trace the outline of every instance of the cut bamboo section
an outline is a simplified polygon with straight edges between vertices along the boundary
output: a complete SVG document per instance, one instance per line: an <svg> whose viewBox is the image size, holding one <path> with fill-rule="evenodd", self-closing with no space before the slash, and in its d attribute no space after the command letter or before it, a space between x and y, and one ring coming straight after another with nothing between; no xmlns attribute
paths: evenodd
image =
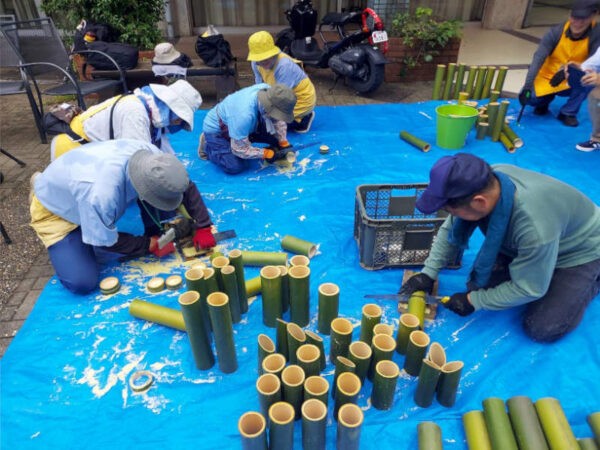
<svg viewBox="0 0 600 450"><path fill-rule="evenodd" d="M499 138L501 143L504 147L507 152L509 153L513 153L517 150L516 149L513 143L510 139L505 133L501 133Z"/></svg>
<svg viewBox="0 0 600 450"><path fill-rule="evenodd" d="M396 343L396 349L397 353L404 355L409 341L409 337L412 332L419 329L419 320L417 316L407 313L405 313L400 316L399 325L397 332Z"/></svg>
<svg viewBox="0 0 600 450"><path fill-rule="evenodd" d="M476 139L479 140L484 140L487 135L488 135L489 125L487 122L479 122L476 127Z"/></svg>
<svg viewBox="0 0 600 450"><path fill-rule="evenodd" d="M529 397L523 396L516 396L506 400L509 416L515 435L518 445L521 450L547 450L549 449L539 420L534 406Z"/></svg>
<svg viewBox="0 0 600 450"><path fill-rule="evenodd" d="M271 405L281 400L281 383L280 378L275 374L271 373L267 373L259 376L256 382L256 388L262 413L266 415Z"/></svg>
<svg viewBox="0 0 600 450"><path fill-rule="evenodd" d="M505 119L508 108L510 102L504 99L500 104L495 120L491 134L492 141L497 142L499 139L503 124L505 123Z"/></svg>
<svg viewBox="0 0 600 450"><path fill-rule="evenodd" d="M464 364L462 361L454 361L444 364L441 368L441 375L436 389L438 402L443 406L448 407L453 406L455 402L461 375Z"/></svg>
<svg viewBox="0 0 600 450"><path fill-rule="evenodd" d="M275 345L270 337L264 334L259 334L257 339L258 349L258 373L262 375L262 363L265 357L271 354L275 353L276 350Z"/></svg>
<svg viewBox="0 0 600 450"><path fill-rule="evenodd" d="M455 85L454 89L454 93L451 98L458 99L460 104L460 95L463 87L464 81L464 77L466 68L466 64L459 64L457 68ZM462 100L468 100L468 94L466 98Z"/></svg>
<svg viewBox="0 0 600 450"><path fill-rule="evenodd" d="M238 298L240 306L240 311L242 315L248 312L248 297L247 293L243 262L242 253L239 249L235 249L230 251L228 256L230 260L230 264L235 267L236 279L238 287Z"/></svg>
<svg viewBox="0 0 600 450"><path fill-rule="evenodd" d="M206 370L210 368L214 365L214 357L211 346L210 337L210 332L206 329L201 310L200 295L197 291L187 291L179 296L178 301L180 305L193 355L197 368L201 370Z"/></svg>
<svg viewBox="0 0 600 450"><path fill-rule="evenodd" d="M447 73L446 80L443 92L443 99L446 100L450 99L451 93L452 91L454 75L456 70L456 63L449 63L448 65L448 69Z"/></svg>
<svg viewBox="0 0 600 450"><path fill-rule="evenodd" d="M468 98L473 98L474 90L474 85L476 77L478 71L478 67L476 66L470 66L469 69L468 73L467 80L464 91L468 93Z"/></svg>
<svg viewBox="0 0 600 450"><path fill-rule="evenodd" d="M233 373L238 369L237 358L233 334L233 329L230 310L228 305L229 300L226 294L221 292L215 292L208 295L207 301L214 337L218 363L220 370L225 373Z"/></svg>
<svg viewBox="0 0 600 450"><path fill-rule="evenodd" d="M266 420L264 416L257 412L251 411L243 414L238 421L238 430L241 436L243 450L267 450L266 424Z"/></svg>
<svg viewBox="0 0 600 450"><path fill-rule="evenodd" d="M489 66L486 68L485 75L485 79L481 95L482 100L483 99L487 98L490 96L490 92L493 80L495 74L496 68L495 66Z"/></svg>
<svg viewBox="0 0 600 450"><path fill-rule="evenodd" d="M442 439L441 430L439 426L434 422L426 421L427 422L422 422L417 425L418 437L418 450L442 450Z"/></svg>
<svg viewBox="0 0 600 450"><path fill-rule="evenodd" d="M487 67L485 66L477 66L476 73L476 79L473 94L471 98L475 100L480 100L483 89L484 80Z"/></svg>
<svg viewBox="0 0 600 450"><path fill-rule="evenodd" d="M493 449L512 450L518 450L518 446L513 432L509 417L506 411L504 401L499 398L491 397L483 400L483 411L486 425L489 435L491 444Z"/></svg>
<svg viewBox="0 0 600 450"><path fill-rule="evenodd" d="M287 253L281 252L248 251L241 251L241 255L244 266L248 266L285 265L287 266Z"/></svg>
<svg viewBox="0 0 600 450"><path fill-rule="evenodd" d="M221 270L221 277L223 284L223 292L229 297L229 302L228 302L232 320L233 323L239 323L241 319L240 301L238 295L238 285L234 266L230 265L225 265Z"/></svg>
<svg viewBox="0 0 600 450"><path fill-rule="evenodd" d="M137 299L134 299L129 306L129 313L134 317L155 323L182 331L186 331L186 327L184 321L181 311L171 308Z"/></svg>
<svg viewBox="0 0 600 450"><path fill-rule="evenodd" d="M535 402L535 407L543 430L551 450L578 450L579 446L562 408L557 398L547 397L539 399Z"/></svg>
<svg viewBox="0 0 600 450"><path fill-rule="evenodd" d="M423 152L428 152L431 148L431 144L430 144L423 140L406 131L400 131L400 138Z"/></svg>
<svg viewBox="0 0 600 450"><path fill-rule="evenodd" d="M463 416L463 425L465 432L467 444L469 450L492 450L492 448L483 412L476 410L467 412Z"/></svg>
<svg viewBox="0 0 600 450"><path fill-rule="evenodd" d="M289 280L290 310L290 321L295 323L302 327L308 326L309 320L310 296L310 269L306 266L293 266L288 271Z"/></svg>
<svg viewBox="0 0 600 450"><path fill-rule="evenodd" d="M444 77L446 66L443 64L438 64L436 68L434 83L433 87L432 100L439 100L441 95L440 94L442 89L441 88Z"/></svg>
<svg viewBox="0 0 600 450"><path fill-rule="evenodd" d="M318 248L316 244L290 235L287 235L282 238L281 245L282 249L297 254L304 255L311 258L317 253Z"/></svg>
<svg viewBox="0 0 600 450"><path fill-rule="evenodd" d="M276 320L282 317L281 286L281 273L277 266L268 265L263 267L260 272L262 299L262 312L263 324L274 329L277 324Z"/></svg>
<svg viewBox="0 0 600 450"><path fill-rule="evenodd" d="M501 94L507 74L508 68L509 70L508 66L500 66L498 71L498 75L496 79L496 82L494 86L494 90L499 92Z"/></svg>
<svg viewBox="0 0 600 450"><path fill-rule="evenodd" d="M247 298L249 298L255 296L261 292L262 285L261 284L261 280L260 276L258 276L253 278L246 281L245 284L245 289Z"/></svg>
<svg viewBox="0 0 600 450"><path fill-rule="evenodd" d="M424 408L428 407L432 404L441 371L440 367L433 362L427 359L423 359L418 378L418 384L414 396L414 400L417 405Z"/></svg>
<svg viewBox="0 0 600 450"><path fill-rule="evenodd" d="M522 140L509 125L505 122L502 127L502 131L510 140L513 144L515 148L519 148L523 146L523 142Z"/></svg>

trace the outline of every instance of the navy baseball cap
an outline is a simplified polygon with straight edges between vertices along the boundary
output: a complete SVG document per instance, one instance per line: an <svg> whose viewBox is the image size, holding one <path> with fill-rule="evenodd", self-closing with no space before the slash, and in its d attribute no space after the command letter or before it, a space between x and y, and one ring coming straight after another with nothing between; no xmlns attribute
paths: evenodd
<svg viewBox="0 0 600 450"><path fill-rule="evenodd" d="M465 153L458 153L452 156L445 156L439 159L430 170L430 182L427 188L416 202L416 207L425 214L430 214L443 208L449 200L464 197L480 191L486 186L492 169L487 162L476 156Z"/></svg>
<svg viewBox="0 0 600 450"><path fill-rule="evenodd" d="M589 17L595 14L598 10L598 0L575 0L572 7L571 12L571 16L575 18L584 19Z"/></svg>

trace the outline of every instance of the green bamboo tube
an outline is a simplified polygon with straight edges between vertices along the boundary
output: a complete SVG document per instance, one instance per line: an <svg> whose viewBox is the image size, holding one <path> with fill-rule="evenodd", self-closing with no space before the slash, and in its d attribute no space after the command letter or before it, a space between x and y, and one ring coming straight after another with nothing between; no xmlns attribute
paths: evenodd
<svg viewBox="0 0 600 450"><path fill-rule="evenodd" d="M382 360L376 365L371 396L371 403L376 409L383 410L387 410L391 408L393 403L397 381L400 372L397 364L390 360Z"/></svg>
<svg viewBox="0 0 600 450"><path fill-rule="evenodd" d="M372 350L370 346L364 342L360 341L356 341L351 343L349 347L348 358L351 361L355 364L355 372L363 384L368 372L372 355Z"/></svg>
<svg viewBox="0 0 600 450"><path fill-rule="evenodd" d="M197 268L193 268L186 271L184 275L186 286L188 291L197 291L200 295L200 302L201 312L206 330L208 330L209 334L212 329L211 327L206 298L209 292L208 291L209 287L208 283L205 279L205 269Z"/></svg>
<svg viewBox="0 0 600 450"><path fill-rule="evenodd" d="M276 337L276 352L282 354L285 358L287 362L288 359L288 349L287 326L287 322L282 319L277 318Z"/></svg>
<svg viewBox="0 0 600 450"><path fill-rule="evenodd" d="M179 296L178 301L180 305L195 363L197 368L201 370L206 370L212 367L215 361L211 348L210 335L205 326L202 316L200 300L200 294L195 291L187 291Z"/></svg>
<svg viewBox="0 0 600 450"><path fill-rule="evenodd" d="M223 292L229 297L229 305L232 321L234 323L239 323L241 320L241 316L240 303L238 295L238 285L235 271L235 267L231 265L228 265L221 268L221 277L224 287Z"/></svg>
<svg viewBox="0 0 600 450"><path fill-rule="evenodd" d="M238 421L238 430L241 436L243 450L267 450L266 424L266 420L263 415L257 412L251 411L243 414Z"/></svg>
<svg viewBox="0 0 600 450"><path fill-rule="evenodd" d="M314 345L319 349L320 356L319 357L319 371L325 370L326 364L326 358L323 339L315 333L309 330L305 330L306 339L306 343Z"/></svg>
<svg viewBox="0 0 600 450"><path fill-rule="evenodd" d="M310 269L306 266L293 266L288 270L289 280L290 304L290 321L297 324L302 327L307 326L309 322L310 292Z"/></svg>
<svg viewBox="0 0 600 450"><path fill-rule="evenodd" d="M250 266L283 265L287 265L287 253L281 252L252 251L251 251L241 251L241 255L244 266Z"/></svg>
<svg viewBox="0 0 600 450"><path fill-rule="evenodd" d="M296 254L304 255L311 258L316 254L318 249L316 244L290 235L287 235L282 238L281 245L282 249L290 252Z"/></svg>
<svg viewBox="0 0 600 450"><path fill-rule="evenodd" d="M580 438L577 440L580 450L599 450L599 448L596 444L595 440L592 438Z"/></svg>
<svg viewBox="0 0 600 450"><path fill-rule="evenodd" d="M303 344L297 349L296 353L296 357L298 365L304 370L306 376L308 377L320 374L320 352L318 347L314 345L310 344Z"/></svg>
<svg viewBox="0 0 600 450"><path fill-rule="evenodd" d="M426 306L425 296L425 292L421 291L414 291L410 296L408 300L408 305L407 312L414 315L418 317L419 321L420 328L424 330L424 322Z"/></svg>
<svg viewBox="0 0 600 450"><path fill-rule="evenodd" d="M546 438L551 450L578 450L578 445L576 439L566 418L563 410L558 400L551 397L538 399L535 403L535 407Z"/></svg>
<svg viewBox="0 0 600 450"><path fill-rule="evenodd" d="M504 124L506 115L510 101L505 100L501 102L494 122L491 137L492 135L492 141L497 142L499 139L503 124Z"/></svg>
<svg viewBox="0 0 600 450"><path fill-rule="evenodd" d="M230 251L228 256L230 260L230 264L234 266L235 268L237 284L238 284L238 297L240 305L240 310L242 314L248 313L248 299L242 254L239 249L235 249Z"/></svg>
<svg viewBox="0 0 600 450"><path fill-rule="evenodd" d="M431 144L430 144L423 140L406 131L400 131L400 138L405 141L424 152L428 152L431 148Z"/></svg>
<svg viewBox="0 0 600 450"><path fill-rule="evenodd" d="M504 122L502 126L502 132L510 139L514 146L514 147L519 148L523 146L523 142L521 138L515 133L508 123Z"/></svg>
<svg viewBox="0 0 600 450"><path fill-rule="evenodd" d="M456 69L456 63L449 63L444 87L442 99L446 100L450 99L453 85L454 76Z"/></svg>
<svg viewBox="0 0 600 450"><path fill-rule="evenodd" d="M261 374L273 374L279 377L281 376L281 373L285 367L286 361L282 354L276 353L272 353L274 354L269 354L263 359L261 369Z"/></svg>
<svg viewBox="0 0 600 450"><path fill-rule="evenodd" d="M333 381L333 385L336 386L337 384L337 380L342 373L349 372L354 373L356 369L355 364L349 359L342 356L337 356L334 364L335 368ZM333 398L335 398L336 390L333 388L331 393Z"/></svg>
<svg viewBox="0 0 600 450"><path fill-rule="evenodd" d="M488 135L489 125L487 122L479 122L476 127L476 139L479 140L484 140L487 135Z"/></svg>
<svg viewBox="0 0 600 450"><path fill-rule="evenodd" d="M274 328L277 324L276 319L282 317L281 286L281 278L279 269L275 266L267 265L260 270L262 298L262 312L263 324L269 327Z"/></svg>
<svg viewBox="0 0 600 450"><path fill-rule="evenodd" d="M499 92L500 93L502 92L508 69L510 69L506 66L500 66L498 70L498 74L496 78L496 81L494 86L494 90Z"/></svg>
<svg viewBox="0 0 600 450"><path fill-rule="evenodd" d="M479 70L478 66L470 66L469 69L468 73L467 80L464 91L468 93L468 98L473 98L474 90L474 84Z"/></svg>
<svg viewBox="0 0 600 450"><path fill-rule="evenodd" d="M491 397L483 400L483 412L487 429L488 431L492 449L513 450L518 450L518 446L512 429L509 417L506 411L504 401L499 398Z"/></svg>
<svg viewBox="0 0 600 450"><path fill-rule="evenodd" d="M327 406L317 399L309 399L303 403L301 408L302 422L302 449L325 450L326 446Z"/></svg>
<svg viewBox="0 0 600 450"><path fill-rule="evenodd" d="M281 382L279 377L272 373L267 373L259 376L256 382L256 389L258 394L261 411L262 414L266 416L271 405L281 400Z"/></svg>
<svg viewBox="0 0 600 450"><path fill-rule="evenodd" d="M220 256L223 256L223 253L219 251L213 251L209 256L210 261L212 262L213 259Z"/></svg>
<svg viewBox="0 0 600 450"><path fill-rule="evenodd" d="M432 100L440 100L440 94L442 90L441 88L444 77L446 66L443 64L438 64L436 68L432 96Z"/></svg>
<svg viewBox="0 0 600 450"><path fill-rule="evenodd" d="M478 66L477 75L474 86L473 95L470 97L475 100L479 100L482 98L481 95L482 94L485 75L487 68L486 66Z"/></svg>
<svg viewBox="0 0 600 450"><path fill-rule="evenodd" d="M425 356L427 348L430 342L430 338L425 332L418 330L411 332L407 346L404 364L404 369L409 375L416 376L419 374L423 359Z"/></svg>
<svg viewBox="0 0 600 450"><path fill-rule="evenodd" d="M500 96L500 92L496 90L492 90L490 93L489 97L489 101L492 102L496 102L498 101Z"/></svg>
<svg viewBox="0 0 600 450"><path fill-rule="evenodd" d="M338 317L331 322L331 327L330 350L329 359L333 364L336 360L337 355L347 357L350 344L352 341L353 326L348 319Z"/></svg>
<svg viewBox="0 0 600 450"><path fill-rule="evenodd" d="M260 293L262 288L261 284L261 280L260 276L257 276L246 281L245 284L245 289L247 298L252 297Z"/></svg>
<svg viewBox="0 0 600 450"><path fill-rule="evenodd" d="M308 256L302 255L294 255L290 257L289 261L289 265L292 266L309 266L310 264L310 259Z"/></svg>
<svg viewBox="0 0 600 450"><path fill-rule="evenodd" d="M373 336L371 348L372 348L372 353L371 362L367 376L371 381L374 378L376 365L383 360L391 360L396 347L396 342L390 335L381 334Z"/></svg>
<svg viewBox="0 0 600 450"><path fill-rule="evenodd" d="M489 117L487 114L488 113L480 113L477 118L477 122L475 123L488 123Z"/></svg>
<svg viewBox="0 0 600 450"><path fill-rule="evenodd" d="M469 93L464 91L458 93L458 103L461 104L468 100L469 100Z"/></svg>
<svg viewBox="0 0 600 450"><path fill-rule="evenodd" d="M297 349L302 345L306 343L306 334L296 323L291 322L286 325L287 332L288 350L288 359L291 364L297 364Z"/></svg>
<svg viewBox="0 0 600 450"><path fill-rule="evenodd" d="M382 323L377 323L373 328L373 334L374 336L378 334L385 334L389 336L393 336L393 328L391 325Z"/></svg>
<svg viewBox="0 0 600 450"><path fill-rule="evenodd" d="M499 137L501 142L505 149L508 153L513 153L517 150L516 149L513 143L508 137L505 133L501 133Z"/></svg>
<svg viewBox="0 0 600 450"><path fill-rule="evenodd" d="M400 316L399 323L396 340L396 349L397 353L404 355L409 341L409 337L411 332L419 329L419 318L413 314L405 313Z"/></svg>
<svg viewBox="0 0 600 450"><path fill-rule="evenodd" d="M600 447L600 412L595 412L593 413L588 415L587 417L587 421L594 435L595 440L597 445Z"/></svg>
<svg viewBox="0 0 600 450"><path fill-rule="evenodd" d="M283 401L290 403L294 407L295 413L295 419L299 419L301 414L301 409L303 398L303 387L305 379L305 375L303 370L300 366L292 364L284 368L284 369L281 373Z"/></svg>
<svg viewBox="0 0 600 450"><path fill-rule="evenodd" d="M417 425L418 439L418 450L442 450L442 439L441 430L439 426L434 422L428 421L421 422Z"/></svg>
<svg viewBox="0 0 600 450"><path fill-rule="evenodd" d="M207 300L210 318L213 331L218 363L220 370L225 373L231 373L236 371L238 366L232 326L231 315L228 304L229 300L226 294L219 292L215 292L208 295Z"/></svg>
<svg viewBox="0 0 600 450"><path fill-rule="evenodd" d="M356 374L349 372L342 372L336 380L335 389L334 414L334 418L338 419L338 413L341 406L348 403L356 403L361 387L361 382Z"/></svg>
<svg viewBox="0 0 600 450"><path fill-rule="evenodd" d="M465 432L467 444L469 450L492 450L492 448L483 412L478 410L474 410L468 412L463 415L463 425Z"/></svg>
<svg viewBox="0 0 600 450"><path fill-rule="evenodd" d="M339 306L339 293L340 291L339 286L333 283L322 283L318 289L318 330L321 334L330 335L331 321L338 316Z"/></svg>
<svg viewBox="0 0 600 450"><path fill-rule="evenodd" d="M358 450L360 447L360 437L362 424L364 419L364 415L360 407L352 403L348 403L342 406L341 406L338 412L338 419L336 441L336 448L346 450Z"/></svg>
<svg viewBox="0 0 600 450"><path fill-rule="evenodd" d="M271 354L275 353L276 350L275 345L270 337L264 334L259 334L257 339L258 349L258 373L262 375L262 363L265 357Z"/></svg>
<svg viewBox="0 0 600 450"><path fill-rule="evenodd" d="M530 398L525 396L514 396L506 401L510 420L512 425L519 449L524 450L549 450L547 443L533 404Z"/></svg>
<svg viewBox="0 0 600 450"><path fill-rule="evenodd" d="M443 364L441 374L437 387L437 400L442 406L449 407L453 406L455 402L460 379L464 363L461 361L454 361Z"/></svg>
<svg viewBox="0 0 600 450"><path fill-rule="evenodd" d="M133 299L129 307L129 313L134 317L155 323L182 331L186 331L186 328L182 313L175 309L137 299Z"/></svg>
<svg viewBox="0 0 600 450"><path fill-rule="evenodd" d="M286 402L279 402L272 404L268 411L269 423L269 448L274 449L289 450L293 450L293 442L294 424L295 412L293 406Z"/></svg>
<svg viewBox="0 0 600 450"><path fill-rule="evenodd" d="M321 401L326 405L328 404L329 382L324 377L320 376L311 376L306 378L304 384L304 401L313 398L317 399Z"/></svg>
<svg viewBox="0 0 600 450"><path fill-rule="evenodd" d="M414 400L417 405L424 408L428 407L432 404L439 378L440 378L441 368L433 362L427 359L423 359L418 378L418 383L414 395Z"/></svg>
<svg viewBox="0 0 600 450"><path fill-rule="evenodd" d="M488 104L487 112L488 114L488 125L489 123L488 131L488 135L490 135L491 136L493 128L498 112L500 104L497 102L492 102Z"/></svg>
<svg viewBox="0 0 600 450"><path fill-rule="evenodd" d="M221 255L221 256L214 257L211 261L212 266L215 271L215 274L219 288L219 292L224 292L224 284L221 271L223 267L229 266L230 260L225 256Z"/></svg>
<svg viewBox="0 0 600 450"><path fill-rule="evenodd" d="M451 98L458 99L460 104L460 94L462 90L464 82L464 77L466 68L466 64L460 64L457 66L456 79L455 83L454 92ZM463 100L468 100L468 97Z"/></svg>
<svg viewBox="0 0 600 450"><path fill-rule="evenodd" d="M282 310L283 314L289 310L290 300L289 282L288 267L281 265L276 267L280 270L281 282L281 290Z"/></svg>
<svg viewBox="0 0 600 450"><path fill-rule="evenodd" d="M444 349L439 342L433 342L430 346L427 355L427 359L429 360L441 368L445 365L447 361L446 358L446 354Z"/></svg>
<svg viewBox="0 0 600 450"><path fill-rule="evenodd" d="M373 336L373 328L375 324L380 323L382 314L382 308L375 304L365 304L362 309L362 314L359 340L371 344Z"/></svg>
<svg viewBox="0 0 600 450"><path fill-rule="evenodd" d="M490 95L491 88L494 76L496 71L496 67L494 66L488 66L486 69L485 78L481 96L482 99L488 98Z"/></svg>

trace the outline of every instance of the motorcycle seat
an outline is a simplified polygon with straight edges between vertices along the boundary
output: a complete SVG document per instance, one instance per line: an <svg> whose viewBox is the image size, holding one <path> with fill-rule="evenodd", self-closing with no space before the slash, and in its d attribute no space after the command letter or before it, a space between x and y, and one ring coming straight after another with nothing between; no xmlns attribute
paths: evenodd
<svg viewBox="0 0 600 450"><path fill-rule="evenodd" d="M335 12L328 12L323 18L320 25L342 26L348 23L359 23L360 21L361 14L357 12L345 12L341 13Z"/></svg>

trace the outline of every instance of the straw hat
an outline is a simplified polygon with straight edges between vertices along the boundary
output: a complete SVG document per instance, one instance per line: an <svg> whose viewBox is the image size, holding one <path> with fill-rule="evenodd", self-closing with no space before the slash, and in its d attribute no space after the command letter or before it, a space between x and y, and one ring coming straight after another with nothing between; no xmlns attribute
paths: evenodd
<svg viewBox="0 0 600 450"><path fill-rule="evenodd" d="M131 156L127 168L129 177L133 186L138 194L139 199L147 202L151 205L163 211L172 211L180 205L183 199L183 195L189 184L189 178L186 170L182 163L172 154L156 153L146 150L139 150Z"/></svg>
<svg viewBox="0 0 600 450"><path fill-rule="evenodd" d="M276 84L268 89L260 90L258 93L258 99L268 115L273 118L288 123L293 121L294 117L293 111L296 103L296 97L293 90L282 84Z"/></svg>
<svg viewBox="0 0 600 450"><path fill-rule="evenodd" d="M156 84L149 85L154 94L169 107L169 109L185 122L184 128L188 131L192 131L194 122L194 112L202 105L202 99L200 94L190 83L185 80L179 80L168 86Z"/></svg>
<svg viewBox="0 0 600 450"><path fill-rule="evenodd" d="M262 61L280 53L282 51L275 44L272 35L266 31L260 31L251 35L248 41L249 53L247 59L249 61Z"/></svg>
<svg viewBox="0 0 600 450"><path fill-rule="evenodd" d="M175 49L175 47L171 43L166 42L160 43L155 46L154 51L155 56L152 61L157 64L169 64L171 63L181 56L181 53Z"/></svg>

